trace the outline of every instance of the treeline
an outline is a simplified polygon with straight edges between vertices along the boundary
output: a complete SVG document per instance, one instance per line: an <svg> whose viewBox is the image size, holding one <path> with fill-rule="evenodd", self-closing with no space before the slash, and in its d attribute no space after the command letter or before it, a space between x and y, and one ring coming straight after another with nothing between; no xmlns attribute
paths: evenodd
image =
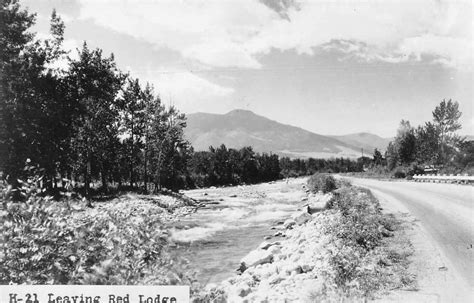
<svg viewBox="0 0 474 303"><path fill-rule="evenodd" d="M345 172L361 172L364 166L372 162L371 158L365 157L354 160L342 158L322 159L316 159L312 158L304 159L291 159L287 157L278 158L280 156L273 154L261 153L255 153L251 147L245 147L238 150L221 145L219 148L210 147L209 151L201 151L193 153L188 166L187 187L203 187L216 185L220 186L224 185L247 184L272 181L283 178L303 176L308 176L318 172L336 173Z"/></svg>
<svg viewBox="0 0 474 303"><path fill-rule="evenodd" d="M129 183L132 187L139 182L145 185L148 181L158 186L166 186L186 169L182 164L190 152L189 145L183 138L183 129L186 125L184 116L176 108L164 106L149 84L143 85L137 80L118 69L113 54L106 57L100 49L90 49L85 42L80 50L76 59L70 59L62 48L65 25L53 10L51 18L51 38L44 40L38 39L28 30L35 24L35 15L22 9L17 0L2 1L0 16L1 23L0 44L1 53L0 72L1 77L0 122L0 170L11 184L15 184L17 179L24 177L25 161L40 168L44 183L51 189L56 187L65 180L75 180L88 194L90 181L101 180L102 185ZM52 68L60 62L68 67L63 69Z"/></svg>
<svg viewBox="0 0 474 303"><path fill-rule="evenodd" d="M280 173L280 164L278 155L263 153L255 153L251 147L245 147L238 150L230 148L228 149L224 144L217 148L210 147L209 151L202 151L194 152L189 164L189 178L192 183L188 185L199 187L238 184L246 183L247 184L271 181L281 178Z"/></svg>
<svg viewBox="0 0 474 303"><path fill-rule="evenodd" d="M402 120L397 131L397 134L393 141L389 143L384 159L377 150L374 154L374 164L386 167L388 171L395 171L399 176L410 175L416 173L422 173L425 166L447 173L472 173L474 166L474 141L467 141L456 133L462 127L459 121L462 114L459 109L459 103L451 100L443 100L432 112L433 120L416 127L411 126L410 121Z"/></svg>
<svg viewBox="0 0 474 303"><path fill-rule="evenodd" d="M361 172L367 163L371 162L370 158L365 157L361 157L357 159L342 158L320 159L309 158L307 159L291 159L287 157L283 157L280 161L280 165L282 177L292 177L312 175L317 172L328 173L357 172Z"/></svg>

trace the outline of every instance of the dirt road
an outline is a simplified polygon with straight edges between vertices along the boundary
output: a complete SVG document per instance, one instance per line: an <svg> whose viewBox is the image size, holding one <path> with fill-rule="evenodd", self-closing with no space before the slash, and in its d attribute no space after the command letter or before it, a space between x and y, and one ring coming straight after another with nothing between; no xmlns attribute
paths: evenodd
<svg viewBox="0 0 474 303"><path fill-rule="evenodd" d="M432 266L431 271L426 268L418 270L421 287L430 288L433 293L438 296L438 301L452 301L454 295L459 295L462 291L464 299L474 300L473 294L474 284L474 198L474 187L451 184L419 183L405 181L395 182L381 181L369 179L354 179L350 181L355 185L369 188L377 197L385 209L391 212L409 213L415 223L414 232L415 247L417 251L415 263L423 263L425 267Z"/></svg>

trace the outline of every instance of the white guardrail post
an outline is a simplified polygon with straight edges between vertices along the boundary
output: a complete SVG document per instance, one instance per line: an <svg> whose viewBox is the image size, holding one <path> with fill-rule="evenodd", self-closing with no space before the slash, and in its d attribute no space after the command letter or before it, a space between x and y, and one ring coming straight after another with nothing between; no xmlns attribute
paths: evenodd
<svg viewBox="0 0 474 303"><path fill-rule="evenodd" d="M458 175L452 175L454 174L449 175L443 174L444 175L434 174L428 174L424 175L418 174L413 175L413 180L419 182L436 182L453 183L468 184L474 182L474 176L470 176L466 174L464 175L456 174Z"/></svg>

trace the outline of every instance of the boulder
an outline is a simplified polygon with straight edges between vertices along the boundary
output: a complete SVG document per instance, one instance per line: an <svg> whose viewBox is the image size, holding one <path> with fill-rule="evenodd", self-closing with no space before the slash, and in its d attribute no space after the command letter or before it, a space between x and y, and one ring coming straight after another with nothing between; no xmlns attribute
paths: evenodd
<svg viewBox="0 0 474 303"><path fill-rule="evenodd" d="M283 227L287 229L291 229L296 223L295 220L291 219L287 219L283 224Z"/></svg>
<svg viewBox="0 0 474 303"><path fill-rule="evenodd" d="M251 291L251 288L247 285L243 285L238 287L237 286L236 292L239 297L244 297L248 295Z"/></svg>
<svg viewBox="0 0 474 303"><path fill-rule="evenodd" d="M259 247L261 249L266 250L270 247L275 245L279 245L282 243L278 241L271 242L267 242L265 241L261 243Z"/></svg>
<svg viewBox="0 0 474 303"><path fill-rule="evenodd" d="M297 225L301 225L307 222L312 219L312 217L308 212L304 211L302 212L296 213L292 215L292 218L293 220Z"/></svg>
<svg viewBox="0 0 474 303"><path fill-rule="evenodd" d="M247 268L255 266L262 264L271 263L273 260L273 255L269 252L265 250L258 249L251 252L242 259L240 268L239 268L241 272L245 271Z"/></svg>
<svg viewBox="0 0 474 303"><path fill-rule="evenodd" d="M326 209L326 203L313 203L306 205L306 207L307 213L312 214L322 211Z"/></svg>
<svg viewBox="0 0 474 303"><path fill-rule="evenodd" d="M274 245L275 246L271 246L268 250L269 252L275 256L275 255L280 253L281 251L281 250L280 246Z"/></svg>

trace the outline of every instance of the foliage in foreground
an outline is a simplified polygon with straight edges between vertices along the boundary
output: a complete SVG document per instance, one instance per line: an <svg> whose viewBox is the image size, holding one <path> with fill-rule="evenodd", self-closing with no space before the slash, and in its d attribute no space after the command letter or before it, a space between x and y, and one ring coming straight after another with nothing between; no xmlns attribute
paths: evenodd
<svg viewBox="0 0 474 303"><path fill-rule="evenodd" d="M12 188L2 185L3 207L1 214L2 225L1 230L3 237L2 242L0 272L0 284L138 284L190 284L189 279L181 274L182 268L175 264L167 251L167 237L161 226L158 208L151 208L147 216L134 217L127 213L114 209L93 217L84 216L77 218L73 213L82 211L39 196L35 184L37 180L33 178L21 183L21 194L24 198L25 202L12 202L10 198Z"/></svg>
<svg viewBox="0 0 474 303"><path fill-rule="evenodd" d="M335 220L328 220L324 233L330 234L329 253L328 259L329 265L328 269L324 274L326 280L325 285L325 297L354 300L372 298L378 293L393 289L412 286L415 278L407 271L408 265L408 258L412 253L412 247L403 232L401 223L392 216L381 213L379 203L369 190L353 187L343 187L334 192L334 196L329 205L329 212Z"/></svg>

